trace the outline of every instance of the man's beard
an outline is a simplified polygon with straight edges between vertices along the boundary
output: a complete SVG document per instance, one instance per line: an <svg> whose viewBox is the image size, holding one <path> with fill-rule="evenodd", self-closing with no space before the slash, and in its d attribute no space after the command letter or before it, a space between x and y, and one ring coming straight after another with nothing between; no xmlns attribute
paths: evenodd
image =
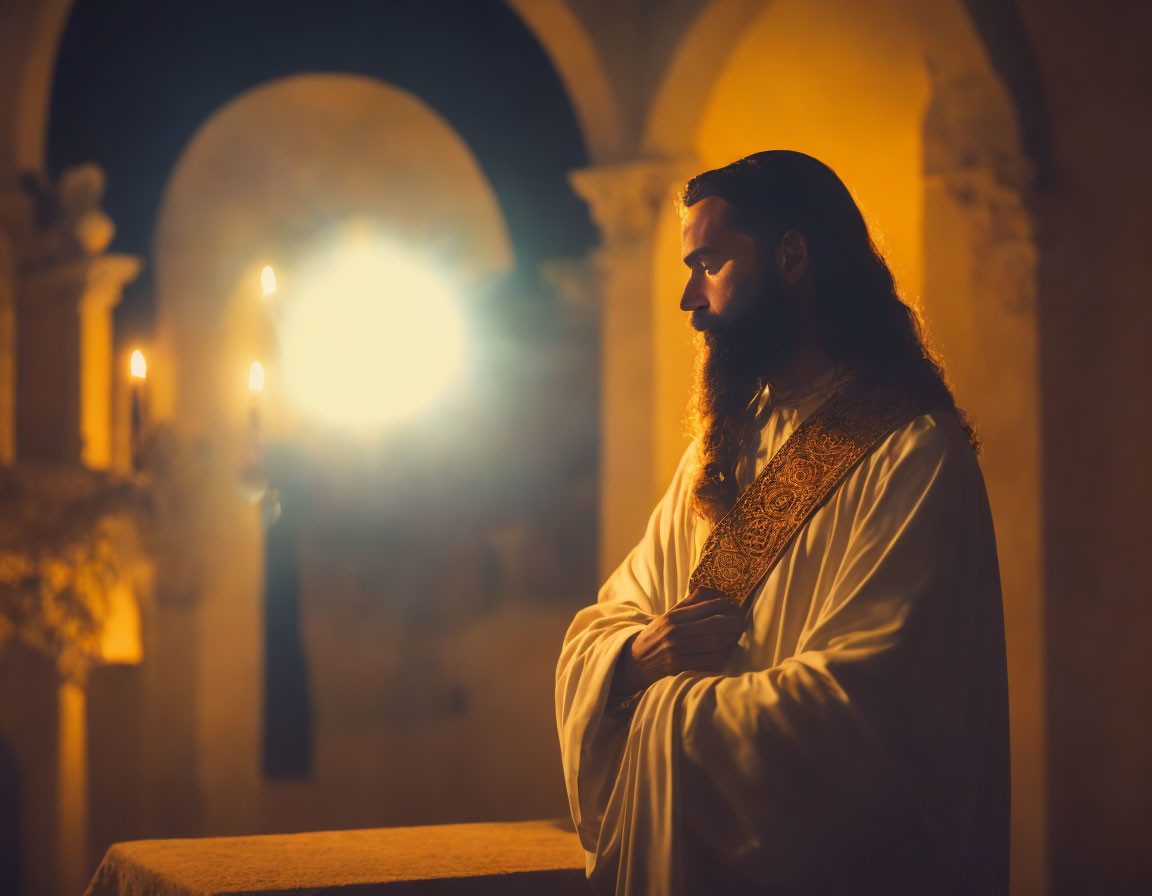
<svg viewBox="0 0 1152 896"><path fill-rule="evenodd" d="M701 461L693 487L692 501L698 513L715 523L731 508L739 495L734 475L742 443L749 435L756 409L755 402L770 376L785 365L798 346L803 326L797 308L777 279L757 299L749 310L730 320L706 312L692 321L698 329L691 419Z"/></svg>

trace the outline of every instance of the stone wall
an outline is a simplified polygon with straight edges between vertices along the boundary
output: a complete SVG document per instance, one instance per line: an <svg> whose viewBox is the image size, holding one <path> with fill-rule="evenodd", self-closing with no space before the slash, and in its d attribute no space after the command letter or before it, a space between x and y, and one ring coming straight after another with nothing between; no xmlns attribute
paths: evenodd
<svg viewBox="0 0 1152 896"><path fill-rule="evenodd" d="M1053 894L1143 892L1152 880L1152 750L1152 683L1146 646L1152 626L1152 554L1147 548L1152 488L1147 446L1152 436L1152 406L1145 394L1152 377L1152 255L1147 248L1152 198L1152 121L1146 107L1152 72L1146 41L1152 32L1152 5L1115 0L1088 6L1068 0L1020 0L1019 5L1036 59L1047 107L1052 169L1037 198L1044 497L1045 612L1050 863Z"/></svg>

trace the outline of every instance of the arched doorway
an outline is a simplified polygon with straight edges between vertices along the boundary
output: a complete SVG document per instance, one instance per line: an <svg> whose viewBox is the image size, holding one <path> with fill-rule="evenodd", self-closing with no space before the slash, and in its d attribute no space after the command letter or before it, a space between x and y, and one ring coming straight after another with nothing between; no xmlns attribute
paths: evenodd
<svg viewBox="0 0 1152 896"><path fill-rule="evenodd" d="M452 280L464 286L504 275L514 266L512 246L495 193L469 148L452 126L411 93L373 79L348 75L305 75L274 81L241 95L208 120L189 144L168 184L156 231L157 368L173 371L167 394L157 394L157 414L178 424L182 441L203 446L196 508L180 525L188 528L183 550L199 557L194 631L198 633L195 699L205 830L367 826L437 818L437 812L462 810L446 797L438 804L429 764L384 762L399 751L451 751L445 743L419 745L449 724L469 729L453 742L476 746L497 731L481 714L453 717L445 699L440 718L426 720L418 714L435 711L439 667L458 665L458 652L447 642L453 613L467 619L464 605L431 605L437 587L414 554L405 563L388 547L425 523L417 513L402 526L396 516L414 499L399 478L443 479L445 417L431 438L415 428L361 448L311 420L278 385L292 377L288 327L270 332L260 293L260 268L271 262L287 302L338 302L340 295L292 295L293 284L307 277L312 254L324 255L363 225L414 257L421 246L453 269ZM286 766L267 750L268 738L286 736L283 726L260 731L261 682L274 687L301 647L279 645L275 633L285 626L301 629L309 661L296 680L311 691L315 762L291 767L304 780L261 783L251 764L264 741L265 770ZM296 548L282 560L293 566L290 594L269 595L261 608L260 521L238 495L237 476L245 464L246 430L253 401L259 401L261 435L269 441L268 466L279 466L284 517L269 534L269 549L290 524ZM424 614L442 623L430 633L408 624L405 584L423 574ZM247 393L251 360L262 360L269 385L258 399ZM439 509L440 539L452 541L447 507ZM421 303L422 296L384 291L397 304ZM389 385L380 382L363 400L379 401ZM412 698L390 717L398 692ZM395 311L384 320L370 313L370 327L395 320ZM261 614L289 615L262 626ZM271 662L260 672L261 641ZM404 678L412 665L423 669L417 680ZM291 600L290 608L273 605L277 596ZM440 414L453 417L460 409L451 404ZM475 684L477 669L460 675ZM409 338L423 336L418 322Z"/></svg>
<svg viewBox="0 0 1152 896"><path fill-rule="evenodd" d="M480 384L509 398L485 422L510 418L515 427L553 430L541 442L552 448L578 428L578 449L505 451L496 470L476 451L453 469L473 476L471 496L507 495L511 549L537 508L524 493L546 494L556 479L593 476L594 408L589 400L557 426L556 394L572 395L553 374L562 363L569 382L592 349L563 344L565 323L538 280L538 266L547 259L578 255L593 240L587 214L565 183L564 172L585 162L585 143L553 66L522 21L502 0L331 4L321 12L311 3L246 4L210 3L182 13L179 46L163 40L173 26L172 11L132 0L109 4L64 1L44 5L39 56L24 93L27 110L18 139L29 166L55 168L79 158L98 160L108 169L108 207L125 248L148 255L161 202L176 161L201 127L244 90L301 72L355 72L400 87L436 111L463 140L499 206L495 217L469 223L506 247L513 264L489 333L491 354L507 350L502 379ZM254 707L252 685L230 686L258 669L258 658L230 654L223 637L218 652L200 650L233 620L241 641L259 628L250 599L258 573L257 532L242 525L212 530L217 506L235 498L235 482L221 474L210 488L183 492L221 550L205 563L177 563L159 574L172 586L161 598L172 618L150 620L151 632L172 646L164 656L148 656L156 700L171 700L165 675L180 694L220 686L212 699L155 714L152 748L160 758L148 772L148 837L260 829L260 807L254 794L256 718L237 719L237 706ZM429 653L470 657L459 674L475 674L478 692L503 694L486 709L523 720L528 705L535 735L520 755L498 747L496 725L471 740L487 776L479 785L464 763L448 763L470 785L458 789L485 807L471 815L555 814L564 796L554 773L554 733L547 679L554 662L550 647L564 627L559 618L509 612L517 619L460 634L463 645L429 648ZM153 414L166 414L177 406L207 439L193 439L184 460L227 467L235 458L212 452L215 425L233 425L246 414L244 381L195 360L214 333L202 321L229 315L256 282L243 265L254 259L216 241L222 255L147 260L146 293L162 269L185 314L170 332L185 363L182 394L176 382L162 389L166 370L161 354L151 359L151 385L158 389ZM439 820L436 800L410 796L406 800L375 801L384 816L316 816L309 827ZM594 507L588 499L562 524L537 525L530 541L556 538L567 551L554 577L579 581L567 573L589 553L583 530L576 551L556 534L564 527L590 529ZM194 596L203 582L228 578L238 602L197 609ZM533 670L517 676L490 662L492 637L542 648L502 652ZM219 350L237 360L251 323L239 314L220 331ZM200 232L176 234L175 243L211 245L214 220L192 216L183 222ZM196 757L228 747L234 756L216 761L201 799ZM374 759L409 751L415 767L430 753L401 739ZM371 772L380 787L393 785L403 757ZM449 806L451 782L442 776L425 784ZM440 746L448 753L470 738L442 730ZM449 689L450 708L468 702ZM123 62L114 67L92 63L111 56ZM268 824L277 829L290 822L284 813ZM499 679L513 679L526 690L505 687ZM196 281L204 291L193 297L186 286ZM136 295L136 305L151 304L151 295ZM562 459L580 451L579 467ZM396 786L418 791L414 778ZM447 579L461 564L445 563ZM372 788L359 788L365 805Z"/></svg>

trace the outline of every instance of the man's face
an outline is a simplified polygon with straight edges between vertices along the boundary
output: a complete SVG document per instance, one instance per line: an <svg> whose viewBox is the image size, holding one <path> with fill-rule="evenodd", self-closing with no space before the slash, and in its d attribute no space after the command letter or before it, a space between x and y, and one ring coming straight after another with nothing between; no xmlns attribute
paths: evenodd
<svg viewBox="0 0 1152 896"><path fill-rule="evenodd" d="M765 273L762 269L755 242L751 236L732 227L732 207L719 197L706 197L686 209L681 228L682 257L691 272L680 303L681 310L691 312L690 323L695 330L704 331L735 322L749 313L764 299Z"/></svg>
<svg viewBox="0 0 1152 896"><path fill-rule="evenodd" d="M679 308L691 312L691 325L703 334L702 347L706 354L705 370L718 371L727 370L726 376L749 377L770 375L785 365L803 338L803 325L799 306L783 277L768 260L774 256L759 253L754 238L732 226L731 207L722 199L708 196L686 209L682 224L682 255L691 272ZM786 243L782 241L776 252L782 252Z"/></svg>

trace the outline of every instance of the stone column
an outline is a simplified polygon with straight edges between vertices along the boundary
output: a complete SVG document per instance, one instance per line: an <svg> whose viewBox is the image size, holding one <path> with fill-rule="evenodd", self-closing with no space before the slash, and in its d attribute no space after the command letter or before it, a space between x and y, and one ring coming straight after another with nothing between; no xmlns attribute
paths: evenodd
<svg viewBox="0 0 1152 896"><path fill-rule="evenodd" d="M655 446L655 358L652 284L653 250L659 212L674 200L675 191L697 168L687 160L652 159L574 170L568 175L573 189L587 202L603 242L589 257L600 295L601 413L599 565L602 578L612 571L642 535L656 493L653 473Z"/></svg>
<svg viewBox="0 0 1152 896"><path fill-rule="evenodd" d="M56 185L39 176L25 176L19 189L0 196L0 463L31 461L51 477L64 473L60 483L84 483L67 470L85 464L94 469L106 469L111 462L112 332L111 310L119 300L123 286L137 275L141 261L132 257L105 254L113 233L112 223L98 208L104 187L103 173L93 165L67 170ZM54 838L54 888L61 893L82 891L87 879L90 823L86 679L84 668L72 668L70 662L61 666L57 700ZM60 501L58 493L49 489L43 501ZM24 467L30 486L38 480Z"/></svg>
<svg viewBox="0 0 1152 896"><path fill-rule="evenodd" d="M66 678L60 682L58 691L56 844L57 880L62 893L80 894L86 885L89 872L89 783L87 721L86 715L87 697L85 682Z"/></svg>
<svg viewBox="0 0 1152 896"><path fill-rule="evenodd" d="M114 329L113 310L119 304L124 287L138 276L142 260L129 255L104 255L91 260L84 290L79 303L80 351L80 407L81 457L84 464L91 469L107 470L113 466L114 448L113 428L114 412Z"/></svg>
<svg viewBox="0 0 1152 896"><path fill-rule="evenodd" d="M1027 202L1031 166L1019 151L1013 114L1002 89L980 73L934 73L934 92L925 117L925 314L954 384L959 403L971 411L983 443L981 463L994 516L1003 595L1011 706L1013 802L1012 892L1043 892L1046 888L1046 754L1041 517L1040 393L1036 293L1037 252Z"/></svg>
<svg viewBox="0 0 1152 896"><path fill-rule="evenodd" d="M21 459L70 463L81 462L93 469L108 469L112 459L112 311L120 299L122 288L139 273L140 260L124 254L78 259L22 276L17 299L18 339L17 365L17 451Z"/></svg>
<svg viewBox="0 0 1152 896"><path fill-rule="evenodd" d="M79 464L81 452L80 407L80 339L79 306L84 289L87 262L77 261L27 274L19 279L17 296L16 413L16 449L19 460Z"/></svg>
<svg viewBox="0 0 1152 896"><path fill-rule="evenodd" d="M11 247L5 234L0 231L0 465L10 465L15 458L15 263Z"/></svg>

